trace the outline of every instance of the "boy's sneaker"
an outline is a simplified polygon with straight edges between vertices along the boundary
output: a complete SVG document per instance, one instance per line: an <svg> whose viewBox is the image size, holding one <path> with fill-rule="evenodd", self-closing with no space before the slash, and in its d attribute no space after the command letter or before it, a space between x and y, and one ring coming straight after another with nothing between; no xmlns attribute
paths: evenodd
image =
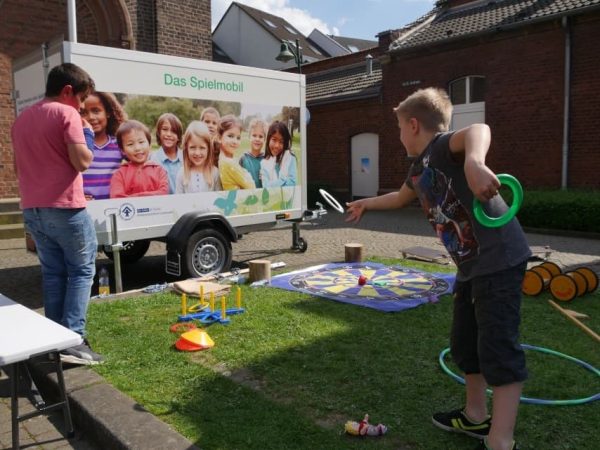
<svg viewBox="0 0 600 450"><path fill-rule="evenodd" d="M491 418L489 417L479 423L471 421L466 415L462 409L459 409L448 412L435 413L432 417L432 423L443 430L462 433L478 439L483 439L488 435L491 424Z"/></svg>
<svg viewBox="0 0 600 450"><path fill-rule="evenodd" d="M492 450L491 448L487 446L487 441L485 438L481 440L479 444L474 450ZM519 450L519 448L515 441L513 441L513 446L512 444L511 450Z"/></svg>
<svg viewBox="0 0 600 450"><path fill-rule="evenodd" d="M68 348L60 352L61 361L68 364L87 365L94 365L103 363L104 359L101 355L91 350L88 342L84 339L83 344Z"/></svg>

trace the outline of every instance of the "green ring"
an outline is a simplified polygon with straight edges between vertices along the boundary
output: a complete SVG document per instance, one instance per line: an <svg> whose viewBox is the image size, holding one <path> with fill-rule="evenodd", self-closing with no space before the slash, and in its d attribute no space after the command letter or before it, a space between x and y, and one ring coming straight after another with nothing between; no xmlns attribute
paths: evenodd
<svg viewBox="0 0 600 450"><path fill-rule="evenodd" d="M473 212L476 219L481 225L492 228L500 227L506 225L509 221L513 219L520 208L523 200L523 190L521 185L516 178L508 174L499 174L497 176L501 184L507 186L512 190L513 196L513 200L512 204L506 213L498 217L490 217L484 212L480 201L476 198L474 198L473 205Z"/></svg>

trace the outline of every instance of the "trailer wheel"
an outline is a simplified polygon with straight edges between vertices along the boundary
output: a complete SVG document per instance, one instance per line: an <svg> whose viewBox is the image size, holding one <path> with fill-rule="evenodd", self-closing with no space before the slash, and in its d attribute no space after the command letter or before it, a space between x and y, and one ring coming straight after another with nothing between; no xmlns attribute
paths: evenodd
<svg viewBox="0 0 600 450"><path fill-rule="evenodd" d="M299 252L303 253L307 251L308 245L307 241L304 238L300 237L299 237L297 242L297 246L296 248Z"/></svg>
<svg viewBox="0 0 600 450"><path fill-rule="evenodd" d="M232 258L231 244L222 233L214 229L201 229L190 236L187 243L183 267L189 277L197 277L205 275L227 271L230 267Z"/></svg>
<svg viewBox="0 0 600 450"><path fill-rule="evenodd" d="M150 245L151 240L143 239L145 240L127 241L123 242L123 248L119 251L120 257L120 261L125 264L128 264L136 262L144 256L148 250ZM113 260L114 256L113 251L104 246L103 251L104 253L109 259Z"/></svg>

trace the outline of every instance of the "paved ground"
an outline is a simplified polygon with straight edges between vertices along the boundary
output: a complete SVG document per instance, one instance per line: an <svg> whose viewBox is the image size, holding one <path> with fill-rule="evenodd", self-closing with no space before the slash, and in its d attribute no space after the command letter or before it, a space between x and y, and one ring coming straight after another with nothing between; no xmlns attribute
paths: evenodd
<svg viewBox="0 0 600 450"><path fill-rule="evenodd" d="M365 245L366 256L399 257L403 248L420 245L432 248L442 249L422 215L420 210L415 208L397 212L383 212L369 213L357 227L344 224L342 216L334 212L329 214L320 225L303 224L301 234L308 242L307 253L298 253L291 251L291 230L280 230L255 233L246 236L234 245L234 265L243 265L251 260L259 258L285 262L287 270L344 259L344 243L359 242ZM41 308L41 275L37 257L26 253L22 239L0 241L0 292L16 301L34 309ZM62 417L60 413L54 413L48 417L42 416L21 423L21 442L24 448L47 449L74 449L83 450L99 448L90 437L79 431L74 439L68 440L63 437ZM577 237L554 236L528 233L530 246L547 246L553 251L549 259L560 265L563 269L585 265L600 273L600 240ZM154 242L147 257L135 264L123 267L123 284L125 290L140 288L156 283L175 279L164 274L164 244ZM11 442L8 381L2 373L0 377L0 448L10 448ZM100 416L103 410L110 411L112 407L106 399L108 386L103 385L102 381L95 378L92 384L97 384L98 389L74 401L90 407L89 414ZM90 371L80 372L75 369L66 371L68 385L75 383L90 385ZM98 266L107 265L112 275L112 263L102 255L98 259ZM24 411L31 407L23 397L20 404ZM104 428L118 427L118 423L108 421ZM94 403L103 403L101 411Z"/></svg>

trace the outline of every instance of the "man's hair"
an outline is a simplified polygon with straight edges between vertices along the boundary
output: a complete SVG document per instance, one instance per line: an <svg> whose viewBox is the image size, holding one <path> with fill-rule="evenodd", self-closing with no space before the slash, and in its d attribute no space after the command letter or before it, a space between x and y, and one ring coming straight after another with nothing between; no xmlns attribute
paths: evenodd
<svg viewBox="0 0 600 450"><path fill-rule="evenodd" d="M420 89L410 95L405 99L393 110L399 118L401 116L405 119L415 118L426 130L434 132L442 132L448 130L452 113L452 104L448 95L444 89L429 87L430 88Z"/></svg>
<svg viewBox="0 0 600 450"><path fill-rule="evenodd" d="M123 151L123 136L134 130L138 130L144 133L149 144L151 144L151 134L149 128L144 124L136 120L127 120L120 125L116 133L116 137L119 148Z"/></svg>
<svg viewBox="0 0 600 450"><path fill-rule="evenodd" d="M50 72L47 79L45 97L55 97L59 95L64 87L68 85L72 85L74 95L82 92L89 92L93 91L95 87L95 83L88 73L76 65L71 63L64 63L54 67Z"/></svg>

